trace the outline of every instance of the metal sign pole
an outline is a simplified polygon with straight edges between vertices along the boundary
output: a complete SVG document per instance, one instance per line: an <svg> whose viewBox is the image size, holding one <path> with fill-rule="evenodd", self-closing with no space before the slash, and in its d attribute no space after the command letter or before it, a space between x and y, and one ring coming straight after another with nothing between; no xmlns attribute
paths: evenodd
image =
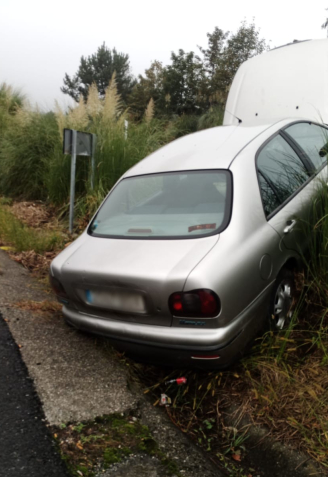
<svg viewBox="0 0 328 477"><path fill-rule="evenodd" d="M69 233L73 233L74 208L75 192L75 186L76 164L76 146L77 132L76 130L72 130L72 145L71 164L71 168L70 191L70 199L69 222Z"/></svg>
<svg viewBox="0 0 328 477"><path fill-rule="evenodd" d="M96 140L96 135L94 134L92 134L92 144L91 163L91 190L95 189L94 188L94 184L95 166L95 158Z"/></svg>

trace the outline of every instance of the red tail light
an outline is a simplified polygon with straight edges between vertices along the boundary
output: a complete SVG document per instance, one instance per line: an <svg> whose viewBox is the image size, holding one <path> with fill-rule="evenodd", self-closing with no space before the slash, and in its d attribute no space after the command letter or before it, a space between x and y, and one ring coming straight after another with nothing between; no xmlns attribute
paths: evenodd
<svg viewBox="0 0 328 477"><path fill-rule="evenodd" d="M171 312L174 316L189 317L214 317L218 315L220 311L220 301L217 295L213 291L206 289L200 289L198 290L194 290L187 292L178 292L171 295L169 299L169 307Z"/></svg>

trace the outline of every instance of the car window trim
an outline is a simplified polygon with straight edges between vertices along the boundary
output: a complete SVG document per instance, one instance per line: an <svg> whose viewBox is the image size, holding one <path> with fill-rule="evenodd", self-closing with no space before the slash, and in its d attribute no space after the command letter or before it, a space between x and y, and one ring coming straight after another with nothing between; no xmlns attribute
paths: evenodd
<svg viewBox="0 0 328 477"><path fill-rule="evenodd" d="M314 125L320 127L327 130L327 136L328 134L328 125L326 124L321 124L314 121L310 121L303 120L299 121L295 121L282 128L281 131L289 137L295 144L297 148L299 148L302 153L312 165L313 166L312 175L315 176L320 172L322 171L324 167L328 165L328 155L326 155L326 160L317 170L311 159L308 155L303 149L297 142L297 141L290 136L286 130L290 127L296 124L305 124Z"/></svg>
<svg viewBox="0 0 328 477"><path fill-rule="evenodd" d="M210 237L211 236L218 235L224 231L228 226L231 220L233 205L233 173L228 169L197 169L193 170L169 171L152 173L140 174L132 176L124 177L118 182L115 185L107 195L105 199L93 217L87 229L87 233L90 237L130 240L186 240ZM136 177L151 176L167 174L178 174L189 173L192 172L222 172L226 174L228 178L227 183L227 192L224 216L224 220L221 225L214 231L210 233L190 236L165 236L155 237L157 236L138 237L122 235L109 235L97 234L91 230L92 225L96 219L99 212L113 191L122 180L127 180Z"/></svg>
<svg viewBox="0 0 328 477"><path fill-rule="evenodd" d="M263 211L265 217L267 221L268 221L282 209L286 205L314 178L316 174L309 175L308 179L283 202L271 213L267 216L265 213L265 209L261 192L261 189L259 180L259 176L260 170L258 167L258 159L259 155L264 147L277 136L281 136L285 140L286 140L281 133L285 128L281 128L272 135L260 146L255 155L255 160L256 172L258 183L259 191L261 199ZM308 121L296 121L286 126L287 127L299 123L312 123ZM295 153L299 158L304 165L308 173L310 173L306 166L297 152L293 149ZM263 178L263 173L261 173Z"/></svg>
<svg viewBox="0 0 328 477"><path fill-rule="evenodd" d="M310 158L303 149L285 130L280 130L280 134L286 141L298 156L302 162L309 176L310 176L314 175L316 170L315 166Z"/></svg>

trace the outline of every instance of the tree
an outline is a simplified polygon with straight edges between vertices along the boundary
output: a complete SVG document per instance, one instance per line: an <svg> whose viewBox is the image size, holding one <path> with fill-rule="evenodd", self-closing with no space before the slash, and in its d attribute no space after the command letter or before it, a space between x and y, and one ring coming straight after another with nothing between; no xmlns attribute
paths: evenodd
<svg viewBox="0 0 328 477"><path fill-rule="evenodd" d="M86 101L88 95L89 87L94 83L96 83L100 96L104 97L106 89L108 86L114 72L116 72L116 79L118 91L125 103L135 83L135 81L130 73L129 55L118 53L114 47L112 51L103 43L97 50L97 52L87 57L81 56L80 65L76 74L71 78L66 72L63 80L64 86L60 88L62 92L72 97L76 101L78 102L81 94Z"/></svg>
<svg viewBox="0 0 328 477"><path fill-rule="evenodd" d="M165 69L164 76L164 93L166 98L169 98L169 106L170 112L177 114L188 114L201 113L204 107L201 87L205 78L205 73L203 65L199 57L193 52L186 53L181 48L176 55L173 51L171 57L172 63Z"/></svg>
<svg viewBox="0 0 328 477"><path fill-rule="evenodd" d="M257 30L254 23L248 25L244 20L235 34L229 32L225 32L216 26L213 33L208 33L208 48L199 47L203 57L203 62L207 77L208 82L207 87L208 98L210 103L217 102L225 102L229 87L239 67L242 63L250 58L259 54L269 48L264 39L259 39L259 30Z"/></svg>
<svg viewBox="0 0 328 477"><path fill-rule="evenodd" d="M254 23L248 24L244 20L236 33L226 32L215 26L213 33L207 33L208 43L206 48L199 47L202 59L193 52L186 52L180 48L177 53L171 52L171 64L165 67L159 61L154 61L144 75L139 75L138 80L129 98L129 106L135 118L141 119L152 97L155 105L155 116L159 116L175 114L181 115L186 114L202 114L212 105L217 104L221 105L225 103L229 87L237 70L242 62L268 49L265 40L260 38Z"/></svg>
<svg viewBox="0 0 328 477"><path fill-rule="evenodd" d="M145 74L138 77L138 81L135 85L129 98L129 107L137 119L141 119L143 116L151 98L152 98L155 104L155 110L162 113L165 109L164 80L164 75L165 69L161 62L155 60L151 64L149 68L145 70Z"/></svg>
<svg viewBox="0 0 328 477"><path fill-rule="evenodd" d="M207 72L210 76L214 74L218 66L218 62L222 56L227 37L228 37L230 32L225 32L217 27L216 26L213 33L207 33L208 41L208 47L206 48L199 47L200 50L204 57L203 60L204 66Z"/></svg>

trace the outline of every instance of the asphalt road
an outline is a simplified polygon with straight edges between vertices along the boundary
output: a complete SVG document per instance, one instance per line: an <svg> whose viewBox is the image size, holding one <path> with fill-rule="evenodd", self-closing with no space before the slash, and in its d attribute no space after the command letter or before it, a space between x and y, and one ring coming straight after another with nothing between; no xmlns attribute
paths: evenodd
<svg viewBox="0 0 328 477"><path fill-rule="evenodd" d="M32 381L29 377L26 367L21 358L18 347L12 337L7 325L0 315L0 477L65 477L69 475L55 449L50 435L44 421L44 415Z"/></svg>

